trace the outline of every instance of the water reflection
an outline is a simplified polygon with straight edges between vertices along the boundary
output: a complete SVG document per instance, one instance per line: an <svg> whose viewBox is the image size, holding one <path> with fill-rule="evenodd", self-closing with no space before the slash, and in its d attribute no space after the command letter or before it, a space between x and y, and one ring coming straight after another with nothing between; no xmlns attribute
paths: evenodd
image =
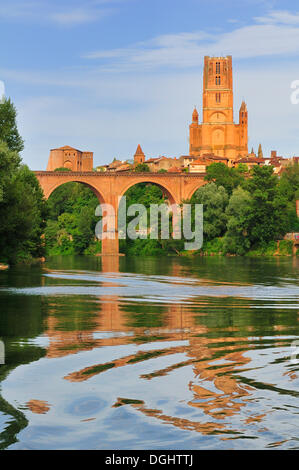
<svg viewBox="0 0 299 470"><path fill-rule="evenodd" d="M245 259L245 266L235 259L188 260L127 260L107 258L54 259L42 270L10 273L11 279L0 277L0 301L5 310L0 319L1 335L7 342L8 360L1 372L2 388L0 424L2 448L157 448L265 448L269 447L298 448L298 365L290 362L290 344L298 335L298 277L294 260L253 262Z"/></svg>

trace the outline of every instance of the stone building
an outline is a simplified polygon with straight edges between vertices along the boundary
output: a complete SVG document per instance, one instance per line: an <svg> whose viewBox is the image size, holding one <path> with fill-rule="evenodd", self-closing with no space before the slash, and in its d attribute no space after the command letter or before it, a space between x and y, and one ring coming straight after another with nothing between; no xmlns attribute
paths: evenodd
<svg viewBox="0 0 299 470"><path fill-rule="evenodd" d="M72 171L93 171L93 152L83 152L79 150L69 146L65 146L59 148L50 150L50 154L47 167L47 171L53 171L58 168L66 168Z"/></svg>

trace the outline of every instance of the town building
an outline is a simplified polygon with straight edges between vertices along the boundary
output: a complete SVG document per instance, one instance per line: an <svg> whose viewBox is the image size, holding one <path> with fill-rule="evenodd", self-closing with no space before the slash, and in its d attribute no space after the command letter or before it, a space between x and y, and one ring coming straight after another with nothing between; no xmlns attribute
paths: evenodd
<svg viewBox="0 0 299 470"><path fill-rule="evenodd" d="M50 151L50 154L47 167L47 171L53 171L59 168L64 168L68 169L72 171L93 171L93 152L83 152L79 150L69 146L64 146Z"/></svg>

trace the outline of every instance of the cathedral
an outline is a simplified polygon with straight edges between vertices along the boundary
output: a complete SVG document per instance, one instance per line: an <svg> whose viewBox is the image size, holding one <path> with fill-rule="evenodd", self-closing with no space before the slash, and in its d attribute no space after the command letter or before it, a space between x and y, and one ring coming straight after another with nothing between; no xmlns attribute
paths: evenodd
<svg viewBox="0 0 299 470"><path fill-rule="evenodd" d="M219 157L227 157L230 166L237 160L248 155L248 119L247 106L243 100L239 113L239 124L234 124L233 107L233 83L232 60L232 56L222 57L211 57L205 56L204 61L203 86L203 108L202 113L203 121L199 125L199 116L198 111L194 109L190 130L189 145L190 143L189 155L201 157L207 154L213 154Z"/></svg>

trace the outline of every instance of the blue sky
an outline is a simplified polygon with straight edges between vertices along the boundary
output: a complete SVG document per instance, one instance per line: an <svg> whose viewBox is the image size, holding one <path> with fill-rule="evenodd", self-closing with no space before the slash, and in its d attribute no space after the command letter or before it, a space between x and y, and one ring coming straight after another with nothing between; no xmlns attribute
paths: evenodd
<svg viewBox="0 0 299 470"><path fill-rule="evenodd" d="M299 8L293 0L238 0L80 0L0 0L0 80L4 82L6 95L11 97L17 107L19 129L26 142L22 160L33 169L45 169L50 149L69 144L79 149L93 151L95 165L111 161L114 157L122 159L132 158L139 142L147 157L163 155L178 157L188 153L188 128L195 104L201 115L202 99L202 69L204 55L232 55L234 68L235 114L236 122L242 98L246 100L249 114L249 146L256 150L261 141L265 156L274 148L283 156L299 155L299 105L291 104L291 83L299 78Z"/></svg>

